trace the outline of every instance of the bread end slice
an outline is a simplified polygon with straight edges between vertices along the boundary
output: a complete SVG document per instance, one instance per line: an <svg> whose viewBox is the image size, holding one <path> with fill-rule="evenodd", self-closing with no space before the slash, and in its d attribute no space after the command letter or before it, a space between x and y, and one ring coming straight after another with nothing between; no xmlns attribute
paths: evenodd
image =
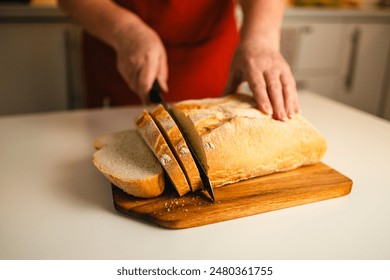
<svg viewBox="0 0 390 280"><path fill-rule="evenodd" d="M148 198L155 197L161 194L164 189L164 175L161 166L136 130L127 130L99 137L95 140L94 145L97 150L93 156L93 163L102 174L113 184L129 194L137 197Z"/></svg>

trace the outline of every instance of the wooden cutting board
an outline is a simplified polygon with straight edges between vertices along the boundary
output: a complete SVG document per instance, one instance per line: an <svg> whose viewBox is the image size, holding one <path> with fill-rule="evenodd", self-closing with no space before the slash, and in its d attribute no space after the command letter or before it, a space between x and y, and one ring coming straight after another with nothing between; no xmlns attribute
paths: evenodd
<svg viewBox="0 0 390 280"><path fill-rule="evenodd" d="M349 194L352 187L352 180L324 164L320 163L315 165L303 167L287 172L273 174L236 183L214 189L216 200L213 204L204 192L190 193L180 197L171 189L166 190L163 194L155 198L147 199L137 198L127 194L115 186L112 187L114 206L118 211L168 228L176 229L194 227L262 213L337 197Z"/></svg>

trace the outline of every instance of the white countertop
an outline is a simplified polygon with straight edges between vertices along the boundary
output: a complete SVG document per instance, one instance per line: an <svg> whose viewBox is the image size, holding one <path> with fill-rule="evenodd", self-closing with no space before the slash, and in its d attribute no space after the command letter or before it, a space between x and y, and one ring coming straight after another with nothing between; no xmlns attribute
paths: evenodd
<svg viewBox="0 0 390 280"><path fill-rule="evenodd" d="M0 117L0 259L390 259L390 122L372 116L308 92L302 92L300 96L304 116L320 129L328 141L328 150L324 162L351 178L354 182L351 194L343 197L205 226L181 230L169 230L122 215L113 208L110 185L91 163L93 139L99 135L133 127L133 118L140 112L140 108L125 108Z"/></svg>

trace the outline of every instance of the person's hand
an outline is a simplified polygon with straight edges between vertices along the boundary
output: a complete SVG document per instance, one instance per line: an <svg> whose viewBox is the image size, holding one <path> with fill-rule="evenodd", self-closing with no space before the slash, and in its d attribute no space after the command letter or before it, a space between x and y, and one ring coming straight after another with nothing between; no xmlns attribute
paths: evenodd
<svg viewBox="0 0 390 280"><path fill-rule="evenodd" d="M140 98L143 104L149 103L149 98L148 94L152 86L155 79L157 79L163 91L168 91L167 81L168 79L168 72L167 57L165 49L161 40L155 31L142 22L140 22L135 25L124 26L115 33L115 48L117 55L117 66L121 75L131 90L135 92Z"/></svg>
<svg viewBox="0 0 390 280"><path fill-rule="evenodd" d="M297 93L295 80L288 65L282 56L279 50L265 44L256 44L239 44L233 56L228 80L224 90L224 94L234 93L242 82L247 81L256 101L258 109L264 113L272 115L274 119L284 121L296 114L300 111L299 103Z"/></svg>

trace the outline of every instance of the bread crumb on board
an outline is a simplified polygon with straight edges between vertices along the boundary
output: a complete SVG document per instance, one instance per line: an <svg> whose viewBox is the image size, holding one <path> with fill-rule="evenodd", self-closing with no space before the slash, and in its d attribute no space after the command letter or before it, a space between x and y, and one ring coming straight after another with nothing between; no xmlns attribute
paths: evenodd
<svg viewBox="0 0 390 280"><path fill-rule="evenodd" d="M204 197L199 195L193 195L195 194L188 195L181 197L177 197L172 194L172 196L166 198L166 200L162 201L162 208L164 209L163 213L169 213L169 215L173 215L180 212L186 214L191 212L191 210L200 210L204 208L209 207L217 203L221 203L220 200L213 203Z"/></svg>

